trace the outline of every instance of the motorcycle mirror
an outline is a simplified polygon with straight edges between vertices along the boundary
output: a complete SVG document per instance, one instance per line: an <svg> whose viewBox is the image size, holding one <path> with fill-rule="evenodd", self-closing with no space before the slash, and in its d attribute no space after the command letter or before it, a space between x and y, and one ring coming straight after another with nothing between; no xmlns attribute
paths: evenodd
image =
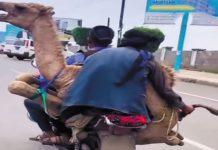
<svg viewBox="0 0 218 150"><path fill-rule="evenodd" d="M31 65L35 68L37 68L36 62L35 58L31 60Z"/></svg>

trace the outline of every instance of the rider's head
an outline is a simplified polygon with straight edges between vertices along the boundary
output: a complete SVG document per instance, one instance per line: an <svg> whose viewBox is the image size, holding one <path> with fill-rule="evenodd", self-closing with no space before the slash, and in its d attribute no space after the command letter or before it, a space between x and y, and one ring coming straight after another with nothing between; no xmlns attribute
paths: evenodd
<svg viewBox="0 0 218 150"><path fill-rule="evenodd" d="M96 26L92 28L89 34L88 40L88 44L90 48L98 46L102 47L106 47L113 42L112 41L112 40L114 36L114 31L110 28L106 26L102 26L102 25L100 26Z"/></svg>
<svg viewBox="0 0 218 150"><path fill-rule="evenodd" d="M137 27L132 29L131 29L125 32L123 36L123 40L122 38L121 43L118 47L129 46L136 48L137 49L147 50L153 52L157 50L160 44L164 39L164 35L160 30L156 29L152 29L141 27Z"/></svg>

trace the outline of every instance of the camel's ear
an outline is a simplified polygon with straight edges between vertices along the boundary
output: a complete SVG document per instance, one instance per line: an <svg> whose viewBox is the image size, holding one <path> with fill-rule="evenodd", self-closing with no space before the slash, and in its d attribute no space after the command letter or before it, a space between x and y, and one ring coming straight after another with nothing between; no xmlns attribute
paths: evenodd
<svg viewBox="0 0 218 150"><path fill-rule="evenodd" d="M46 7L41 10L41 14L48 14L52 15L56 13L53 11L53 7Z"/></svg>

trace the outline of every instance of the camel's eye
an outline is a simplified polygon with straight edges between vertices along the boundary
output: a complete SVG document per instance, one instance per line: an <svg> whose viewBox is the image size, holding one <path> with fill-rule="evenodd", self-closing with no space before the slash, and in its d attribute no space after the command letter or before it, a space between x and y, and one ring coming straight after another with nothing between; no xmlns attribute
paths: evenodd
<svg viewBox="0 0 218 150"><path fill-rule="evenodd" d="M15 7L18 12L23 12L27 9L26 8L25 6L17 5Z"/></svg>

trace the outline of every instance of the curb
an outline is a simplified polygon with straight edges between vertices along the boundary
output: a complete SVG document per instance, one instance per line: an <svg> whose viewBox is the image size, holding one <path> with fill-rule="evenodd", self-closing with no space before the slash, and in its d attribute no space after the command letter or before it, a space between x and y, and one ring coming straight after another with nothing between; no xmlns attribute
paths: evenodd
<svg viewBox="0 0 218 150"><path fill-rule="evenodd" d="M216 82L209 81L197 79L185 77L177 77L179 76L175 77L180 81L191 83L195 83L205 85L211 86L218 87L218 83Z"/></svg>

